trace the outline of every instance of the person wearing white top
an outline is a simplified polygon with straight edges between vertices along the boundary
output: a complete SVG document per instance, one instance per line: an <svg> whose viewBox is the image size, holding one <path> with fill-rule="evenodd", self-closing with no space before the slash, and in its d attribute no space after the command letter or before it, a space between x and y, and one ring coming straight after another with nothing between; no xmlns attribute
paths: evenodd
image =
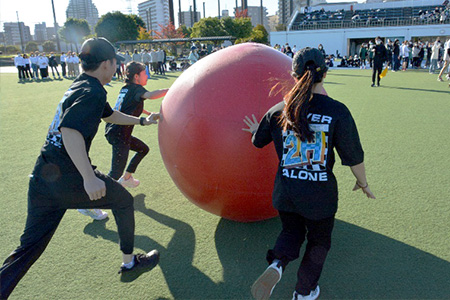
<svg viewBox="0 0 450 300"><path fill-rule="evenodd" d="M60 62L62 74L63 77L66 77L66 61L67 57L65 53L63 52L62 51L60 58Z"/></svg>
<svg viewBox="0 0 450 300"><path fill-rule="evenodd" d="M159 69L158 68L158 55L155 49L152 49L150 54L151 56L152 65L152 69L154 73L154 74L158 74Z"/></svg>
<svg viewBox="0 0 450 300"><path fill-rule="evenodd" d="M40 70L41 78L44 79L48 78L48 64L49 60L48 59L45 55L45 53L41 53L38 58L38 65Z"/></svg>
<svg viewBox="0 0 450 300"><path fill-rule="evenodd" d="M31 71L31 62L29 57L25 52L23 55L24 69L24 73L27 79L31 79L33 77Z"/></svg>
<svg viewBox="0 0 450 300"><path fill-rule="evenodd" d="M38 59L37 54L31 53L30 58L30 59L32 70L33 75L32 73L34 79L38 79L39 78L38 71Z"/></svg>
<svg viewBox="0 0 450 300"><path fill-rule="evenodd" d="M162 49L158 49L157 54L158 69L160 74L163 75L165 75L165 70L163 66L164 57L164 53Z"/></svg>
<svg viewBox="0 0 450 300"><path fill-rule="evenodd" d="M432 74L438 69L438 65L437 67L438 62L440 47L441 46L439 40L436 40L432 47L431 62L429 70L429 73Z"/></svg>
<svg viewBox="0 0 450 300"><path fill-rule="evenodd" d="M80 73L79 65L80 61L76 53L73 52L73 64L75 76L78 76Z"/></svg>
<svg viewBox="0 0 450 300"><path fill-rule="evenodd" d="M133 54L132 57L132 61L139 62L141 62L141 56L138 52L137 49L135 49Z"/></svg>
<svg viewBox="0 0 450 300"><path fill-rule="evenodd" d="M17 67L18 72L18 76L20 81L21 81L24 79L25 79L24 69L25 65L22 55L19 53L18 52L16 57L14 57L14 62L16 69Z"/></svg>
<svg viewBox="0 0 450 300"><path fill-rule="evenodd" d="M404 42L400 49L400 54L402 57L403 58L402 71L406 71L407 68L409 63L409 57L410 49L408 44L410 43L408 41L404 41Z"/></svg>
<svg viewBox="0 0 450 300"><path fill-rule="evenodd" d="M449 67L450 63L450 39L448 39L444 45L444 54L443 58L444 64L438 76L438 81L443 81L442 76L446 69ZM447 79L450 79L450 70L449 70L447 75ZM450 87L450 84L449 85Z"/></svg>
<svg viewBox="0 0 450 300"><path fill-rule="evenodd" d="M191 65L198 61L199 57L198 53L197 52L197 47L193 46L192 45L190 53L188 57L189 60Z"/></svg>
<svg viewBox="0 0 450 300"><path fill-rule="evenodd" d="M69 51L67 54L66 58L66 62L68 69L68 73L67 73L69 77L74 77L74 62L72 54L73 53Z"/></svg>
<svg viewBox="0 0 450 300"><path fill-rule="evenodd" d="M129 51L125 51L127 52L123 55L125 59L124 63L125 65L126 66L130 61L131 63L132 59L129 53Z"/></svg>
<svg viewBox="0 0 450 300"><path fill-rule="evenodd" d="M142 63L144 63L147 69L148 67L149 71L150 72L151 55L149 54L147 49L145 49L142 55Z"/></svg>

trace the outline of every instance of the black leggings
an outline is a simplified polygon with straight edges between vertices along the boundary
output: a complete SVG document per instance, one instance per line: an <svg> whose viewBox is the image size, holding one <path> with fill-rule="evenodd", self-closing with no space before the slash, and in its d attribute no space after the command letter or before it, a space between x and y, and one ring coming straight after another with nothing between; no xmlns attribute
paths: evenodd
<svg viewBox="0 0 450 300"><path fill-rule="evenodd" d="M84 188L83 179L79 173L63 174L59 167L53 164L47 164L40 157L33 172L34 176L30 180L28 194L28 213L25 228L20 240L20 245L9 256L0 268L0 299L6 299L23 276L44 251L51 239L67 209L79 209L100 208L111 209L117 225L120 248L124 254L132 254L134 246L135 221L134 216L134 200L131 194L116 181L98 171L94 170L96 176L105 182L106 188L106 196L96 201L91 201ZM65 259L73 259L74 257L69 258L70 254Z"/></svg>
<svg viewBox="0 0 450 300"><path fill-rule="evenodd" d="M331 237L334 224L334 216L320 220L311 220L304 217L299 214L288 212L279 211L280 218L282 223L282 230L273 249L268 251L267 256L268 263L271 264L274 259L279 259L284 271L287 264L299 257L300 250L306 236L308 242L306 246L306 250L297 273L297 278L296 291L302 295L309 295L311 291L316 288L329 250L331 246Z"/></svg>
<svg viewBox="0 0 450 300"><path fill-rule="evenodd" d="M113 178L117 180L122 176L125 169L127 163L130 150L137 152L131 159L126 171L130 173L135 173L137 167L143 158L147 155L149 151L149 147L143 142L137 138L131 136L130 143L117 142L113 141L113 138L107 138L109 143L113 146L112 157L111 169L108 175Z"/></svg>

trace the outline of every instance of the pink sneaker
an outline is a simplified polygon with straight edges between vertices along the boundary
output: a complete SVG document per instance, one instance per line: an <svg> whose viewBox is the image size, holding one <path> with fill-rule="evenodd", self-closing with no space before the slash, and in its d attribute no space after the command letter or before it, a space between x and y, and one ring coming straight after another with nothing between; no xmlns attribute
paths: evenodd
<svg viewBox="0 0 450 300"><path fill-rule="evenodd" d="M129 176L131 177L127 180L122 176L123 177L119 178L118 182L124 187L133 188L137 188L135 187L139 186L140 182L139 180L133 178L133 176Z"/></svg>

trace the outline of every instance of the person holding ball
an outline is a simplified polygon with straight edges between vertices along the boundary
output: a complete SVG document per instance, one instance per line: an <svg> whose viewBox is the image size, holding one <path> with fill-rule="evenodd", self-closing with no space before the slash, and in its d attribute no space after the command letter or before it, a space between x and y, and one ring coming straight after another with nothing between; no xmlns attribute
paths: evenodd
<svg viewBox="0 0 450 300"><path fill-rule="evenodd" d="M335 158L334 148L338 152L343 164L349 166L357 179L353 191L360 190L369 198L375 198L367 183L364 164L364 154L359 138L356 125L348 108L343 104L327 96L323 86L328 69L320 50L312 48L304 48L295 54L292 65L292 75L295 80L295 84L281 102L272 107L258 123L254 115L243 120L246 126L243 130L252 133L252 143L260 149L273 141L280 163L276 175L273 193L273 206L278 210L282 225L282 230L277 239L274 247L267 254L268 267L252 286L251 293L255 299L268 299L289 263L298 258L302 244L307 239L306 250L297 273L297 281L292 299L316 299L320 292L318 283L326 257L331 245L331 236L337 209L338 197L337 181L333 173Z"/></svg>
<svg viewBox="0 0 450 300"><path fill-rule="evenodd" d="M108 175L117 180L125 187L133 188L138 186L140 182L132 176L141 160L146 156L149 151L149 147L142 141L132 135L134 125L120 125L108 123L105 128L105 134L106 138L113 147L111 168ZM114 110L130 115L138 117L143 113L148 115L152 114L144 109L144 100L149 99L157 99L165 96L169 89L163 89L152 91L147 91L144 87L147 83L148 77L145 64L133 61L127 64L125 74L125 85L120 92L115 105ZM124 172L130 150L136 152L129 163L125 173Z"/></svg>
<svg viewBox="0 0 450 300"><path fill-rule="evenodd" d="M153 250L146 254L133 254L135 237L134 200L132 195L115 180L99 171L90 162L89 151L101 120L111 123L126 125L148 125L157 123L160 114L151 114L146 118L138 118L112 110L107 101L107 93L103 86L110 82L116 69L116 52L112 44L104 38L90 38L83 43L80 55L83 71L75 80L60 101L53 120L49 128L45 142L30 177L28 195L28 212L25 228L20 240L20 245L9 256L0 268L0 299L7 299L20 280L44 251L56 230L67 209L110 208L115 217L122 256L122 264L118 273L133 272L139 269L148 270L156 266L159 260L158 250ZM70 254L65 253L62 257L53 257L52 259L69 259Z"/></svg>

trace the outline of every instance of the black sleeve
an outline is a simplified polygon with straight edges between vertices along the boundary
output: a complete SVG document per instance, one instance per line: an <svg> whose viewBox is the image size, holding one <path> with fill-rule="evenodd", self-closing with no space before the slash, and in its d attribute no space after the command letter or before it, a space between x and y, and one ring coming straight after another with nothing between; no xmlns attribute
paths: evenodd
<svg viewBox="0 0 450 300"><path fill-rule="evenodd" d="M114 111L113 110L109 104L107 101L104 107L103 113L101 118L106 118L112 115Z"/></svg>
<svg viewBox="0 0 450 300"><path fill-rule="evenodd" d="M143 96L147 91L144 87L140 86L136 89L135 95L133 100L137 102L140 102L144 100L142 97L143 97Z"/></svg>
<svg viewBox="0 0 450 300"><path fill-rule="evenodd" d="M353 166L362 163L364 160L364 152L361 145L356 125L350 113L347 108L346 111L342 118L339 118L336 123L334 131L333 142L341 160L343 165L349 166Z"/></svg>
<svg viewBox="0 0 450 300"><path fill-rule="evenodd" d="M98 95L88 94L87 93L77 98L70 107L66 108L63 115L62 120L58 129L62 127L70 128L78 131L86 138L95 135L99 123L104 111L106 100L106 96L102 96L101 100Z"/></svg>
<svg viewBox="0 0 450 300"><path fill-rule="evenodd" d="M270 128L271 114L267 113L261 120L258 126L258 127L257 131L253 134L252 139L252 141L253 145L259 148L262 148L268 144L273 141Z"/></svg>

